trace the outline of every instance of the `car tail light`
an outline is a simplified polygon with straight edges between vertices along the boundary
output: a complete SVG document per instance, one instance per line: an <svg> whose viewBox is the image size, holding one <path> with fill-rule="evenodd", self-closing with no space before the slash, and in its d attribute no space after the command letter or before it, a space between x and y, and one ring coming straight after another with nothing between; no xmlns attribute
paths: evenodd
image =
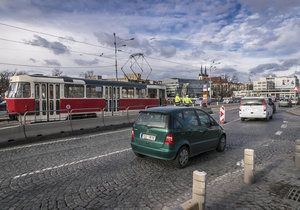
<svg viewBox="0 0 300 210"><path fill-rule="evenodd" d="M132 130L131 133L131 140L134 141L134 130Z"/></svg>
<svg viewBox="0 0 300 210"><path fill-rule="evenodd" d="M264 98L262 101L263 110L266 111L267 106L266 101Z"/></svg>
<svg viewBox="0 0 300 210"><path fill-rule="evenodd" d="M169 144L167 145L175 144L174 137L172 133L168 133L165 139L164 144Z"/></svg>

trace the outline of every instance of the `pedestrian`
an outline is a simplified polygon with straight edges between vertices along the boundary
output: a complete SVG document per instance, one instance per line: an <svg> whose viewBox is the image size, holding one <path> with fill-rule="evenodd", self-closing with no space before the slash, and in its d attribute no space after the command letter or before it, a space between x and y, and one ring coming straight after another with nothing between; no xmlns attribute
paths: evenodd
<svg viewBox="0 0 300 210"><path fill-rule="evenodd" d="M191 106L192 104L192 100L188 97L190 96L186 95L183 100L185 106Z"/></svg>
<svg viewBox="0 0 300 210"><path fill-rule="evenodd" d="M180 99L178 92L175 97L175 105L178 106L179 106L181 102L181 97Z"/></svg>

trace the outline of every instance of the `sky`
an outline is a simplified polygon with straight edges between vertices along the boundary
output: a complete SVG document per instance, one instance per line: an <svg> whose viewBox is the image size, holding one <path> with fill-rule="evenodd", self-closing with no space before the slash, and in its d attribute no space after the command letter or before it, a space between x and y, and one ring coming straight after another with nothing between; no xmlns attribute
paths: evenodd
<svg viewBox="0 0 300 210"><path fill-rule="evenodd" d="M248 82L267 75L287 76L300 75L300 0L165 0L108 0L0 0L0 71L22 71L31 74L40 74L51 75L54 68L62 71L63 75L77 77L88 71L92 71L96 74L108 78L116 77L115 62L114 33L116 38L118 77L124 77L124 74L141 73L143 78L162 80L175 77L197 79L201 66L207 68L207 72L214 76L236 76L240 82Z"/></svg>

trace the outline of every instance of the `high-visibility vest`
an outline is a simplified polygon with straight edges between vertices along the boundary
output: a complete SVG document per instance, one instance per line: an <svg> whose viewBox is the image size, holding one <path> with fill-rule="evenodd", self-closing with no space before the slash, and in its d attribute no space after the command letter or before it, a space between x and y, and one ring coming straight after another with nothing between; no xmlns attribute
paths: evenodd
<svg viewBox="0 0 300 210"><path fill-rule="evenodd" d="M180 97L178 96L175 97L175 102L178 103L181 101Z"/></svg>

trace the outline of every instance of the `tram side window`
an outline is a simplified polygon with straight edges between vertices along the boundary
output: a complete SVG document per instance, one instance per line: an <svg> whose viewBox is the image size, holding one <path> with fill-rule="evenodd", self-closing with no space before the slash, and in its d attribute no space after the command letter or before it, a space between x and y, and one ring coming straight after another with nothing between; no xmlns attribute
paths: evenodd
<svg viewBox="0 0 300 210"><path fill-rule="evenodd" d="M102 87L93 85L87 85L86 88L86 97L89 98L102 98L103 94L103 90Z"/></svg>
<svg viewBox="0 0 300 210"><path fill-rule="evenodd" d="M84 86L82 85L69 84L65 84L64 88L65 98L83 98L84 96Z"/></svg>
<svg viewBox="0 0 300 210"><path fill-rule="evenodd" d="M31 94L30 83L28 82L21 82L19 83L11 83L9 87L8 94L8 98L29 98Z"/></svg>
<svg viewBox="0 0 300 210"><path fill-rule="evenodd" d="M155 89L148 89L148 97L151 98L157 98L157 90Z"/></svg>
<svg viewBox="0 0 300 210"><path fill-rule="evenodd" d="M164 89L160 89L159 92L159 98L165 98L165 90Z"/></svg>
<svg viewBox="0 0 300 210"><path fill-rule="evenodd" d="M145 98L145 89L136 89L137 98Z"/></svg>
<svg viewBox="0 0 300 210"><path fill-rule="evenodd" d="M122 98L134 98L134 88L129 88L123 87L122 90Z"/></svg>

